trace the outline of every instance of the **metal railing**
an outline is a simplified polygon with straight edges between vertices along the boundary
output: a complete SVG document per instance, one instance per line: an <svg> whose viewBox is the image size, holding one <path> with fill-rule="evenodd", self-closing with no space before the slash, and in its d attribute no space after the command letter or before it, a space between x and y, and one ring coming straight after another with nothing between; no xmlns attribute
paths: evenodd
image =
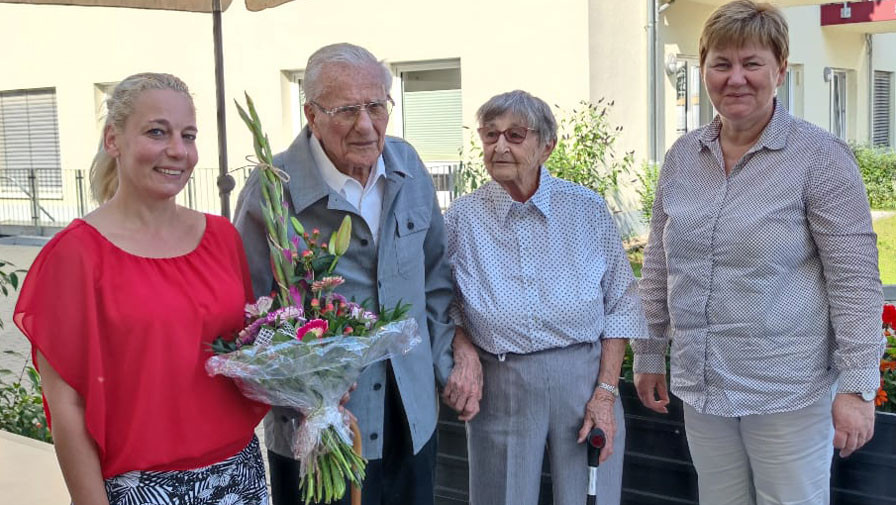
<svg viewBox="0 0 896 505"><path fill-rule="evenodd" d="M90 194L88 170L63 170L58 178L49 183L35 171L16 173L10 170L0 171L0 226L35 227L64 227L73 219L83 217L98 206ZM218 170L211 167L194 168L192 176L176 199L179 204L198 211L220 215L221 205L217 184ZM427 168L433 178L439 204L444 212L456 196L455 178L460 166L460 162L428 163ZM241 167L231 171L236 183L232 196L232 203L243 187L251 171L251 167Z"/></svg>
<svg viewBox="0 0 896 505"><path fill-rule="evenodd" d="M60 179L49 185L41 184L40 174L30 173L14 173L10 170L0 171L0 226L35 227L64 227L73 219L82 217L98 206L90 194L88 170L62 170ZM194 169L192 176L177 198L179 204L192 209L213 214L221 214L221 204L217 184L218 168L204 167ZM237 183L232 195L238 195L251 171L251 167L242 167L230 171Z"/></svg>

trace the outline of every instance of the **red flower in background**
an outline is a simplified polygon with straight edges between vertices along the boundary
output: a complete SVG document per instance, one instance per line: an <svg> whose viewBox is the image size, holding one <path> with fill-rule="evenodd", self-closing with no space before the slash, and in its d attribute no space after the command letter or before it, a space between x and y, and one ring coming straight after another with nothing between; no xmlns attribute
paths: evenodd
<svg viewBox="0 0 896 505"><path fill-rule="evenodd" d="M888 397L887 393L883 389L879 389L876 396L874 403L878 407L888 402Z"/></svg>
<svg viewBox="0 0 896 505"><path fill-rule="evenodd" d="M882 319L883 323L891 327L892 328L896 329L896 305L888 304L884 304L883 308Z"/></svg>

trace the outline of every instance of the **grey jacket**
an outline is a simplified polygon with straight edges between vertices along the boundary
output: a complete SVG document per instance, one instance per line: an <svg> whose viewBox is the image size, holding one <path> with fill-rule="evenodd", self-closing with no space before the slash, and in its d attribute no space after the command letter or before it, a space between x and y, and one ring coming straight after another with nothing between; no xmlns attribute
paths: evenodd
<svg viewBox="0 0 896 505"><path fill-rule="evenodd" d="M435 379L444 384L453 366L451 347L454 329L447 312L453 295L451 272L444 255L444 225L431 178L413 148L401 139L387 137L383 152L386 180L378 243L374 241L366 222L343 197L325 184L311 154L309 142L310 132L306 126L288 150L274 157L274 164L287 172L291 178L284 188L289 206L307 230L318 227L322 237L329 237L348 213L352 218L352 237L348 252L338 263L335 272L347 281L336 292L360 302L368 299L371 307L392 307L400 302L413 304L409 314L417 320L423 342L407 354L391 361L408 421L415 453L430 439L436 427L438 400ZM262 199L259 172L254 170L238 198L234 222L243 239L256 296L270 293L274 285L265 228L260 206ZM370 367L361 375L347 407L359 420L365 459L382 458L383 421L387 364L381 362ZM286 409L274 408L264 420L266 447L280 455L291 456L288 427L295 415Z"/></svg>

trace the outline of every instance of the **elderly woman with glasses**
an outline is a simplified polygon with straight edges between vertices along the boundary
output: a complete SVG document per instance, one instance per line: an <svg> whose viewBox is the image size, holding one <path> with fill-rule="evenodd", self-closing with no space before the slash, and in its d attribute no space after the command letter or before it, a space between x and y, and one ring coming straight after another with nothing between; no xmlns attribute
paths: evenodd
<svg viewBox="0 0 896 505"><path fill-rule="evenodd" d="M687 438L699 479L700 502L713 505L776 504L828 504L832 448L845 457L868 441L873 433L875 393L879 384L882 299L874 234L862 180L849 147L826 131L790 115L774 94L785 78L788 54L788 26L781 12L770 5L741 0L721 6L708 18L699 42L700 66L708 94L719 115L712 123L679 139L667 154L658 183L645 258L641 288L651 339L633 342L635 383L643 404L661 413L667 409L665 350L671 337L671 389L683 401Z"/></svg>
<svg viewBox="0 0 896 505"><path fill-rule="evenodd" d="M485 166L493 181L454 202L446 214L447 253L453 269L455 288L454 320L469 334L481 360L483 386L479 413L467 424L470 470L471 505L536 505L539 493L542 457L547 443L553 482L553 503L561 505L582 504L590 482L584 440L592 427L602 428L608 437L599 468L599 504L619 504L624 443L624 420L617 385L627 339L647 336L635 281L615 225L602 198L586 188L551 176L543 165L557 143L557 124L547 103L523 91L513 91L492 97L477 112Z"/></svg>

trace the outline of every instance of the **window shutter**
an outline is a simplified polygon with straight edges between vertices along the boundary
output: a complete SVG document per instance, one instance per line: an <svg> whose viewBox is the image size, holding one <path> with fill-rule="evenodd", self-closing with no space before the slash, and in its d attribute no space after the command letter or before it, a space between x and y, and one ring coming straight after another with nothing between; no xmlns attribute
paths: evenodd
<svg viewBox="0 0 896 505"><path fill-rule="evenodd" d="M403 96L404 128L404 138L414 146L423 161L441 161L458 160L463 141L462 126L461 89L443 89L438 90L405 92Z"/></svg>
<svg viewBox="0 0 896 505"><path fill-rule="evenodd" d="M62 185L55 89L38 89L0 92L0 175L0 187L5 192L11 192L24 195L23 189L30 192L29 174L34 169L39 197L52 196L61 196Z"/></svg>
<svg viewBox="0 0 896 505"><path fill-rule="evenodd" d="M873 98L872 127L872 145L877 146L889 146L891 139L891 118L893 113L892 86L892 72L874 71Z"/></svg>

